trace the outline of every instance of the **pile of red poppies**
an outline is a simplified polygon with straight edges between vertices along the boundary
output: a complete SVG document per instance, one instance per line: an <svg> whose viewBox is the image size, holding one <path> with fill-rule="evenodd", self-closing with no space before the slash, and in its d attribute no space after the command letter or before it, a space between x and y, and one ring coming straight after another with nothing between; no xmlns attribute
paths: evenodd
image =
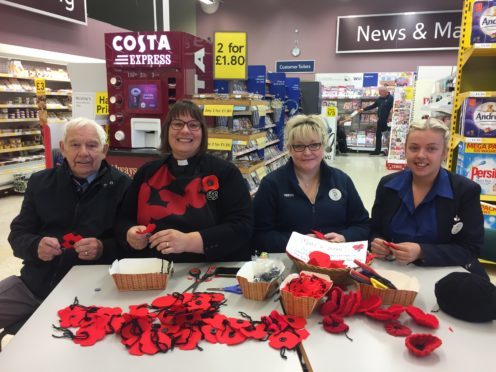
<svg viewBox="0 0 496 372"><path fill-rule="evenodd" d="M406 337L405 344L409 351L417 356L427 356L443 343L438 337L428 334L413 334L410 328L397 320L404 311L412 318L417 325L436 330L439 326L439 322L436 316L425 312L419 308L414 306L404 306L395 304L391 305L386 308L381 308L382 302L380 297L374 295L367 299L362 299L360 291L345 293L340 287L334 287L329 293L327 301L322 304L319 310L320 314L324 316L322 324L325 330L330 333L346 333L349 329L348 325L344 322L344 318L357 314L363 314L368 317L375 320L384 322L384 327L387 333L397 337Z"/></svg>
<svg viewBox="0 0 496 372"><path fill-rule="evenodd" d="M226 303L223 293L174 293L154 299L152 304L131 305L128 313L123 313L121 308L113 308L94 306L84 306L78 303L77 298L73 304L58 311L61 327L53 327L62 333L53 337L72 339L74 343L84 346L91 346L109 334L115 334L120 336L122 344L126 346L130 354L137 355L164 353L175 348L182 350L202 349L199 344L203 339L207 342L231 345L239 344L249 339L268 341L270 346L281 351L281 357L286 358L285 351L295 349L309 334L305 329L306 321L302 318L280 314L275 310L268 316L264 316L258 321L254 321L246 313L240 313L242 318L227 317L219 312L219 308ZM78 328L74 333L70 328Z"/></svg>
<svg viewBox="0 0 496 372"><path fill-rule="evenodd" d="M313 297L319 299L323 297L329 290L333 283L318 276L311 274L306 274L302 272L296 277L287 283L282 290L290 293L297 297Z"/></svg>

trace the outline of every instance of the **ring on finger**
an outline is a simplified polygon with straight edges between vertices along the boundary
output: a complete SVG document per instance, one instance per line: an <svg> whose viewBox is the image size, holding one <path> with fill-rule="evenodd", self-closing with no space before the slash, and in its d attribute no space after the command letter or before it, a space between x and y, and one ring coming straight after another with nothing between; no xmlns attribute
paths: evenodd
<svg viewBox="0 0 496 372"><path fill-rule="evenodd" d="M87 252L86 250L84 253L85 256L88 256L89 254L88 250Z"/></svg>

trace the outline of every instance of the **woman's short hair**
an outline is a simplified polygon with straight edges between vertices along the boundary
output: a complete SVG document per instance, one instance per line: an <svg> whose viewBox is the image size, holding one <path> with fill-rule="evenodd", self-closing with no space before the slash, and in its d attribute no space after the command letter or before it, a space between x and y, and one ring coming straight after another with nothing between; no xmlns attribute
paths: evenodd
<svg viewBox="0 0 496 372"><path fill-rule="evenodd" d="M297 115L289 119L285 127L284 132L285 142L288 149L293 145L296 139L304 140L310 137L316 133L323 145L325 142L325 137L327 132L325 122L320 116L316 115Z"/></svg>
<svg viewBox="0 0 496 372"><path fill-rule="evenodd" d="M408 133L406 139L406 143L408 140L409 134L414 131L418 131L433 130L438 132L442 134L444 141L444 147L447 148L449 144L450 132L448 126L441 121L437 119L433 118L424 119L419 121L410 123Z"/></svg>
<svg viewBox="0 0 496 372"><path fill-rule="evenodd" d="M208 131L206 121L200 108L194 102L187 100L182 100L176 102L171 108L166 117L161 130L161 142L159 150L164 154L171 153L172 151L169 141L169 131L172 120L178 119L180 115L188 115L201 123L202 137L198 154L202 154L206 153L208 146Z"/></svg>
<svg viewBox="0 0 496 372"><path fill-rule="evenodd" d="M64 125L63 129L62 138L65 144L67 139L67 135L70 130L77 129L89 126L95 129L100 141L101 146L107 144L107 134L103 127L94 120L82 117L78 117L72 119Z"/></svg>

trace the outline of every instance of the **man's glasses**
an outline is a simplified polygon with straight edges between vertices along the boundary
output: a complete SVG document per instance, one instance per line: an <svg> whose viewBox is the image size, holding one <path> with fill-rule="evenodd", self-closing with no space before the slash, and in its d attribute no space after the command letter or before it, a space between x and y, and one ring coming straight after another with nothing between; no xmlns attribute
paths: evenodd
<svg viewBox="0 0 496 372"><path fill-rule="evenodd" d="M198 120L193 120L186 122L180 119L176 119L172 120L170 125L172 129L177 130L182 130L184 127L186 125L190 131L197 131L201 129L201 124Z"/></svg>
<svg viewBox="0 0 496 372"><path fill-rule="evenodd" d="M320 143L312 143L308 145L299 144L291 145L292 149L296 152L304 152L306 148L309 148L310 151L317 151L321 148L322 144L322 143L318 142Z"/></svg>

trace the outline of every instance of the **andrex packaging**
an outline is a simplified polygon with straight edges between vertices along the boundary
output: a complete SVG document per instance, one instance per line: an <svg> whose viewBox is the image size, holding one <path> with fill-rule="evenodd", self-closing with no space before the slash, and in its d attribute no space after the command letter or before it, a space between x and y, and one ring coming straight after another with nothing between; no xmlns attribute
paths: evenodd
<svg viewBox="0 0 496 372"><path fill-rule="evenodd" d="M484 137L489 138L496 137L496 98L492 97L487 98L468 98L464 101L460 117L461 123L461 134L467 137Z"/></svg>
<svg viewBox="0 0 496 372"><path fill-rule="evenodd" d="M473 5L472 26L471 43L496 43L496 0L490 0L488 1L475 1Z"/></svg>

